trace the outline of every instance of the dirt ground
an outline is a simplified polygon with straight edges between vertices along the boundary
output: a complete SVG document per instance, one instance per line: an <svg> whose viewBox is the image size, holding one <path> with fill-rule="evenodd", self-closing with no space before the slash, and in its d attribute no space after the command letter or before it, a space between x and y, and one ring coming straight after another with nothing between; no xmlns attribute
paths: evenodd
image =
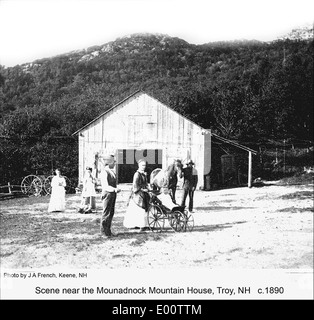
<svg viewBox="0 0 314 320"><path fill-rule="evenodd" d="M123 227L123 219L130 190L130 185L122 185L122 192L118 196L112 230L119 235L112 240L105 240L99 236L99 224L101 213L101 201L97 198L97 212L86 215L77 213L77 207L80 201L80 195L67 195L67 208L65 213L47 213L49 197L39 197L19 198L0 201L1 221L1 268L46 268L53 267L82 268L140 268L189 267L259 269L313 268L313 184L295 185L280 185L275 181L266 185L250 188L245 187L212 191L196 191L195 198L194 229L190 232L173 232L166 223L166 229L161 233L130 231ZM178 189L176 197L180 200L182 191Z"/></svg>

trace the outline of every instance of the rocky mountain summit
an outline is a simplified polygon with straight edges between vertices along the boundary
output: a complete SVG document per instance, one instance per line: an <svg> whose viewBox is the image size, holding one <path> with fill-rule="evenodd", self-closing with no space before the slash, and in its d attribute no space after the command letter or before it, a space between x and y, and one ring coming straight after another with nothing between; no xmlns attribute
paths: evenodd
<svg viewBox="0 0 314 320"><path fill-rule="evenodd" d="M184 40L177 37L172 37L166 34L154 33L135 33L118 38L105 44L92 46L84 49L73 51L49 58L38 59L32 62L23 64L22 66L24 71L29 71L29 70L40 66L49 59L60 58L66 58L70 61L81 63L85 63L96 59L100 60L105 59L110 56L123 55L137 56L144 52L159 53L168 52L182 57L185 56L187 57L206 48L229 47L254 46L262 45L264 42L256 40L238 39L230 41L222 41L210 42L198 45L191 44ZM292 31L285 35L277 38L275 41L286 40L309 40L313 39L313 26L308 25L303 27L293 29Z"/></svg>
<svg viewBox="0 0 314 320"><path fill-rule="evenodd" d="M293 29L292 31L287 34L283 36L278 38L278 39L283 40L288 40L286 39L293 40L309 40L313 39L314 35L313 30L313 25L307 25L305 26Z"/></svg>
<svg viewBox="0 0 314 320"><path fill-rule="evenodd" d="M113 54L118 53L133 54L137 54L144 50L165 50L171 47L183 47L187 48L191 45L187 42L181 39L162 34L137 33L118 38L114 41L109 42L103 45L91 47L85 50L86 53L80 58L79 62L92 60L94 58L99 56L103 53Z"/></svg>

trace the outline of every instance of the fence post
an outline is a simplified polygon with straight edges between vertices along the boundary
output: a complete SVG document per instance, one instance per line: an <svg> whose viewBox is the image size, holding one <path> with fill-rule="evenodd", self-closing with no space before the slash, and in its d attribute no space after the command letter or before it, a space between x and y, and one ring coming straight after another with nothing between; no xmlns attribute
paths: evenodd
<svg viewBox="0 0 314 320"><path fill-rule="evenodd" d="M248 164L248 187L251 188L252 186L252 153L253 152L249 151Z"/></svg>
<svg viewBox="0 0 314 320"><path fill-rule="evenodd" d="M10 182L8 182L8 186L9 194L11 194L12 193L11 188Z"/></svg>

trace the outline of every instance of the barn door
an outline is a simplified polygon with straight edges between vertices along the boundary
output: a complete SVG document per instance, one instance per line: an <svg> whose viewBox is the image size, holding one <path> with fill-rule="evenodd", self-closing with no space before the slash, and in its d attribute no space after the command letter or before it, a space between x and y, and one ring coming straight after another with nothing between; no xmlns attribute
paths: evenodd
<svg viewBox="0 0 314 320"><path fill-rule="evenodd" d="M162 149L147 149L143 150L135 149L118 149L118 159L117 163L118 169L118 183L132 183L134 174L138 168L137 162L141 157L147 160L148 164L146 169L148 177L153 169L162 167Z"/></svg>

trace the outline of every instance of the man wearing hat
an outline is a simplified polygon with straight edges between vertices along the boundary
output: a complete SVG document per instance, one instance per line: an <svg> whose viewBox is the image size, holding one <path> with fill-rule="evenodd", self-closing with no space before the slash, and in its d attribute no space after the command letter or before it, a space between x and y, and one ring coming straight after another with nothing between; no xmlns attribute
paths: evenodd
<svg viewBox="0 0 314 320"><path fill-rule="evenodd" d="M100 224L100 231L102 235L108 238L115 236L111 231L111 227L112 219L114 214L116 198L117 193L121 191L117 186L117 181L115 172L112 169L114 168L115 164L114 156L110 155L102 157L103 163L103 169L100 177L102 189L103 211Z"/></svg>
<svg viewBox="0 0 314 320"><path fill-rule="evenodd" d="M183 190L183 196L181 204L181 206L185 206L187 195L189 195L189 204L188 208L191 213L193 210L193 202L194 192L196 188L198 182L198 178L197 171L193 166L194 166L194 162L191 160L187 162L186 167L182 169L184 177Z"/></svg>

